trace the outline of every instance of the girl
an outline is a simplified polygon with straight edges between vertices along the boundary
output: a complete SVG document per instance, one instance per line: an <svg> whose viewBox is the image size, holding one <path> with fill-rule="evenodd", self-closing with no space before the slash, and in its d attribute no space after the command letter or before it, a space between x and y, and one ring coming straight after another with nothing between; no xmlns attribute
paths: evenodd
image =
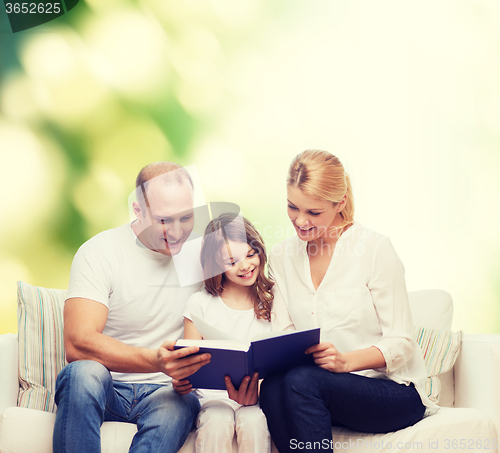
<svg viewBox="0 0 500 453"><path fill-rule="evenodd" d="M288 372L265 377L261 391L261 406L267 417L273 439L280 453L294 451L291 441L304 445L327 441L331 448L332 425L365 432L382 433L398 430L416 423L427 413L435 412L438 408L428 398L425 392L425 366L413 337L413 327L404 277L404 268L388 238L366 228L354 221L354 205L350 180L338 158L326 151L308 150L296 156L290 167L287 183L288 215L297 235L274 247L270 257L270 268L295 327L300 330L321 326L321 342L305 351L313 356L317 366L297 367Z"/></svg>
<svg viewBox="0 0 500 453"><path fill-rule="evenodd" d="M266 254L262 238L249 221L234 214L222 214L207 226L202 244L201 257L205 287L202 291L191 296L184 314L185 320L184 338L195 339L202 339L191 318L195 314L212 326L238 340L249 340L261 333L271 330L271 310L274 297L272 291L273 283L265 275ZM238 449L239 453L265 453L271 451L271 442L265 417L258 404L258 373L251 377L246 377L237 392L228 378L226 382L227 390L199 390L201 407L197 422L195 449L196 453L231 453L234 434L236 430ZM192 389L188 380L173 381L174 388L181 394L188 394Z"/></svg>

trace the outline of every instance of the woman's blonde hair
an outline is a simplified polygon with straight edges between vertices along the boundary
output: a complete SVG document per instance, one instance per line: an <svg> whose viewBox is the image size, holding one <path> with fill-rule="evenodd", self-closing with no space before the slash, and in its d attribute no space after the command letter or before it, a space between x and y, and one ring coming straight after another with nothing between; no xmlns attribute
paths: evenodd
<svg viewBox="0 0 500 453"><path fill-rule="evenodd" d="M342 164L338 158L329 152L318 150L306 150L295 157L290 166L288 174L287 185L298 188L306 195L314 198L331 202L336 206L346 194L346 204L340 213L344 221L344 226L354 223L354 203L351 182Z"/></svg>
<svg viewBox="0 0 500 453"><path fill-rule="evenodd" d="M244 217L242 222L237 219L238 215L233 213L225 213L210 222L206 228L201 251L201 263L204 275L205 290L213 296L220 296L224 289L224 285L227 279L223 271L224 267L221 256L221 248L226 245L229 240L236 242L245 242L259 255L260 261L259 271L255 282L252 287L255 316L259 319L271 320L271 312L274 295L271 290L275 283L265 275L265 267L267 258L263 239L253 225Z"/></svg>

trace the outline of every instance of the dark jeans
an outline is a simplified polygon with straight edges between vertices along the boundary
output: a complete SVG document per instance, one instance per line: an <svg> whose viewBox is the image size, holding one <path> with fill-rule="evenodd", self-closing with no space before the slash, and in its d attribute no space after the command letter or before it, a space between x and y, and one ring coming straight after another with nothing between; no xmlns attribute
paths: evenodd
<svg viewBox="0 0 500 453"><path fill-rule="evenodd" d="M270 432L279 452L301 451L307 442L320 442L321 450L333 452L331 426L341 426L361 432L378 433L392 432L409 426L422 419L425 409L420 397L413 385L408 386L389 380L371 378L349 373L333 373L316 366L304 366L295 368L284 374L271 375L262 382L260 394L260 405L267 418Z"/></svg>

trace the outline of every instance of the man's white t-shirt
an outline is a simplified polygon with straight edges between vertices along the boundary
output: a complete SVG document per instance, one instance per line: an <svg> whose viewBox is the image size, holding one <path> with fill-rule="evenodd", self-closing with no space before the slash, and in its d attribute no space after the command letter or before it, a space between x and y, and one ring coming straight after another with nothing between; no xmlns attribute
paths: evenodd
<svg viewBox="0 0 500 453"><path fill-rule="evenodd" d="M200 283L181 288L172 258L153 251L144 246L135 235L129 223L120 227L100 233L82 245L75 256L72 266L67 298L85 298L104 304L108 309L108 317L103 333L124 343L132 346L157 349L165 340L176 340L183 335L183 314L188 298L199 288ZM172 379L163 373L124 373L112 372L113 379L121 382L166 383Z"/></svg>

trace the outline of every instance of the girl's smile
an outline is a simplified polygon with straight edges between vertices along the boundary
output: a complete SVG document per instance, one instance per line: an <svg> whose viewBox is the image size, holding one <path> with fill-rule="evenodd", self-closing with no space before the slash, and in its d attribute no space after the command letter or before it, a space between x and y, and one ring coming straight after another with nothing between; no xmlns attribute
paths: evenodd
<svg viewBox="0 0 500 453"><path fill-rule="evenodd" d="M258 275L260 264L260 259L258 253L245 242L237 242L229 240L221 249L221 257L224 268L224 273L230 285L234 284L244 286L250 286L254 284Z"/></svg>
<svg viewBox="0 0 500 453"><path fill-rule="evenodd" d="M256 268L255 267L248 272L242 275L239 274L238 277L243 278L245 279L250 278L254 275L254 272Z"/></svg>

